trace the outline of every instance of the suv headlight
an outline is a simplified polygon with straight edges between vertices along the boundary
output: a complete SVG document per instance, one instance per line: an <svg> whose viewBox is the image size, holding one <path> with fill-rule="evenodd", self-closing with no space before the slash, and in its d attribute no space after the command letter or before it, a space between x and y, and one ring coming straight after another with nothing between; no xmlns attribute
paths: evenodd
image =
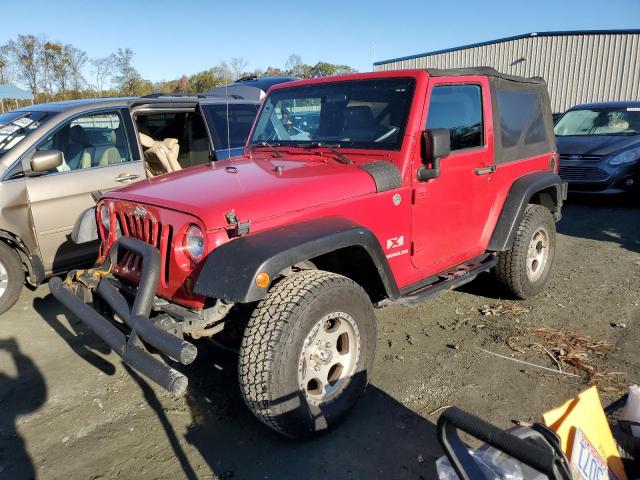
<svg viewBox="0 0 640 480"><path fill-rule="evenodd" d="M100 221L103 227L107 234L107 236L110 231L110 227L111 213L109 208L106 203L105 205L104 202L100 207Z"/></svg>
<svg viewBox="0 0 640 480"><path fill-rule="evenodd" d="M194 263L199 263L203 258L205 250L205 237L199 226L191 224L187 229L184 237L183 244L184 249Z"/></svg>
<svg viewBox="0 0 640 480"><path fill-rule="evenodd" d="M640 157L640 148L636 148L627 150L614 156L608 161L609 165L613 166L626 164L636 162Z"/></svg>

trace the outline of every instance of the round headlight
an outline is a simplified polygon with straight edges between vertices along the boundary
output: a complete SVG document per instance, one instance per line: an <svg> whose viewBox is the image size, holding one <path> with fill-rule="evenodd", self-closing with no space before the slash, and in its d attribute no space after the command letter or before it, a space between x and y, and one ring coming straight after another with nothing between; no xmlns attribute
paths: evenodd
<svg viewBox="0 0 640 480"><path fill-rule="evenodd" d="M634 162L640 158L640 149L631 149L618 154L611 158L608 163L613 166L625 164Z"/></svg>
<svg viewBox="0 0 640 480"><path fill-rule="evenodd" d="M200 262L204 254L205 240L202 230L197 225L190 225L186 231L183 243L184 248L191 260L196 263Z"/></svg>
<svg viewBox="0 0 640 480"><path fill-rule="evenodd" d="M107 233L107 235L110 230L110 216L111 216L109 207L105 204L102 204L100 208L100 220L103 227Z"/></svg>

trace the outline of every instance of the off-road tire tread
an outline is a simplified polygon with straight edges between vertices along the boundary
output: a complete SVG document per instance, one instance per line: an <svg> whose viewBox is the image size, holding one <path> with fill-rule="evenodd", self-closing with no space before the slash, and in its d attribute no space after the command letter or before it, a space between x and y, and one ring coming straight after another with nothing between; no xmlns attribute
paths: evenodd
<svg viewBox="0 0 640 480"><path fill-rule="evenodd" d="M366 292L357 284L350 279L334 273L320 270L308 270L285 277L271 288L264 299L258 303L245 329L240 350L239 367L239 382L245 403L258 419L271 428L286 436L292 436L279 419L272 403L273 396L269 389L271 384L275 358L287 347L282 334L295 310L315 297L318 293L326 291L328 287L339 289L349 286L355 286L362 290L362 295L368 299Z"/></svg>
<svg viewBox="0 0 640 480"><path fill-rule="evenodd" d="M515 236L512 247L508 250L503 252L499 252L496 266L494 270L495 275L501 284L512 294L519 299L525 299L529 298L522 281L522 270L523 261L522 257L527 255L528 251L529 236L528 232L537 225L548 222L555 227L555 222L551 213L546 207L536 204L529 204L526 209ZM555 228L548 233L555 236ZM554 249L555 247L555 241L551 241ZM545 268L551 268L550 264Z"/></svg>

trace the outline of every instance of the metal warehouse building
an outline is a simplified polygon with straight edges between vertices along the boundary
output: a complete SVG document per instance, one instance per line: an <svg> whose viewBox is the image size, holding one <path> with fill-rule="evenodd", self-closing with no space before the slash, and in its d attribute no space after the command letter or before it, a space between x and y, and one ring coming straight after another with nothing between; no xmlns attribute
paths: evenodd
<svg viewBox="0 0 640 480"><path fill-rule="evenodd" d="M374 70L385 70L427 68L455 68L477 66L490 66L503 73L529 77L540 76L548 82L553 111L559 113L576 104L589 102L627 100L640 100L640 30L616 30L612 31L581 31L533 33L383 61L374 62Z"/></svg>

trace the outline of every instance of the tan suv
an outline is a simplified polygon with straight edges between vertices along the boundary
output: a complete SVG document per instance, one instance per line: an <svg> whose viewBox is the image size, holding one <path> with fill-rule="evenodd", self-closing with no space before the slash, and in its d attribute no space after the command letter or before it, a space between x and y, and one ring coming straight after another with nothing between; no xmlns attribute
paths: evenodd
<svg viewBox="0 0 640 480"><path fill-rule="evenodd" d="M136 99L94 99L36 105L0 115L0 296L0 314L10 308L18 299L25 277L29 285L36 286L48 277L94 261L97 256L97 242L74 244L70 238L75 221L82 212L94 204L92 192L108 191L136 181L241 153L259 105L257 101L237 99L176 97L172 98L143 98Z"/></svg>

